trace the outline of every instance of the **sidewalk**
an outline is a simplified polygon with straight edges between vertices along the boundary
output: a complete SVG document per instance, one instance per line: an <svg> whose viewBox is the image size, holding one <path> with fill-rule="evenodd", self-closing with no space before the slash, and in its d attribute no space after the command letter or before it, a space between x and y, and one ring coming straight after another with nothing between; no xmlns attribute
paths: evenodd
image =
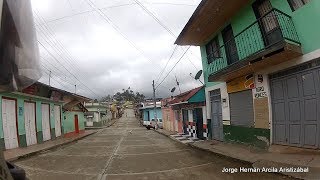
<svg viewBox="0 0 320 180"><path fill-rule="evenodd" d="M79 134L69 137L64 137L58 138L54 140L47 141L43 143L21 148L12 149L10 150L6 150L2 153L4 153L4 158L8 161L14 161L19 159L22 158L34 155L40 152L59 147L73 142L93 134L97 132L97 130L87 130L83 133Z"/></svg>
<svg viewBox="0 0 320 180"><path fill-rule="evenodd" d="M271 146L269 150L265 150L240 144L236 144L226 143L209 140L199 141L187 143L191 147L211 152L220 155L252 164L253 167L260 168L266 167L267 168L271 168L273 167L278 169L281 167L309 167L309 173L281 173L286 175L301 179L320 179L320 152L315 150L308 150L302 149L283 146L277 146L275 145ZM156 131L167 136L176 141L181 142L172 135L176 133L171 132L161 129Z"/></svg>

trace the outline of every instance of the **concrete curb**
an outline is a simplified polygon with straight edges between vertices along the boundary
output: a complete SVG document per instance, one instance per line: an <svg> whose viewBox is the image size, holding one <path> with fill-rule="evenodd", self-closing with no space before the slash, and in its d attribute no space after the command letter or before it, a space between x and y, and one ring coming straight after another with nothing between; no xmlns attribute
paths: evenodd
<svg viewBox="0 0 320 180"><path fill-rule="evenodd" d="M49 147L26 154L19 156L18 156L14 158L6 159L6 161L13 162L23 159L27 158L40 154L49 150L53 150L63 146L65 146L75 142L84 138L92 135L98 132L99 131L96 131L78 138L72 139L74 140L69 141L54 145L54 146Z"/></svg>
<svg viewBox="0 0 320 180"><path fill-rule="evenodd" d="M221 153L215 152L208 149L203 148L193 145L193 143L183 143L180 141L172 137L171 136L164 133L160 132L156 130L153 130L156 132L167 137L168 137L173 140L180 143L190 147L198 150L207 152L223 158L225 158L234 161L240 162L251 165L253 167L255 167L255 163L259 163L260 161L253 162L237 158ZM288 177L292 177L298 179L302 179L301 176L297 175L293 175L285 173L275 172L275 174L280 174Z"/></svg>

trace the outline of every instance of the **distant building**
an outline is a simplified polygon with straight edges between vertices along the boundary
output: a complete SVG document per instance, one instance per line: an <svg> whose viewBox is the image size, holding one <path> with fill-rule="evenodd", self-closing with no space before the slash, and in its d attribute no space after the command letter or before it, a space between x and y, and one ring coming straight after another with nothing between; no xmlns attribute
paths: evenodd
<svg viewBox="0 0 320 180"><path fill-rule="evenodd" d="M143 103L142 102L142 107L140 107L140 109L142 112L143 121L143 125L146 126L150 125L151 120L155 120L154 114L155 116L154 107L154 102L148 101ZM156 103L156 109L157 119L159 123L162 123L162 119L161 102L159 101L157 102Z"/></svg>
<svg viewBox="0 0 320 180"><path fill-rule="evenodd" d="M95 102L88 102L90 103L85 103L84 105L88 110L89 111L85 113L86 119L86 126L89 127L98 127L105 126L109 120L110 121L112 118L112 114L111 112L109 103Z"/></svg>

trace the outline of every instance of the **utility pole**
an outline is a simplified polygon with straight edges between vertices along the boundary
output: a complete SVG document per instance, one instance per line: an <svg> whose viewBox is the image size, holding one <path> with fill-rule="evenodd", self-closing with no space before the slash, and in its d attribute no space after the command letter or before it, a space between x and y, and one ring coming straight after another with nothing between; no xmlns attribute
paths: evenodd
<svg viewBox="0 0 320 180"><path fill-rule="evenodd" d="M51 70L49 73L49 86L51 86Z"/></svg>
<svg viewBox="0 0 320 180"><path fill-rule="evenodd" d="M153 93L154 107L154 119L156 124L155 125L155 129L158 129L158 123L157 125L158 120L157 119L156 104L156 91L154 81L153 79L153 85L152 83L153 89Z"/></svg>
<svg viewBox="0 0 320 180"><path fill-rule="evenodd" d="M78 85L75 85L75 95L76 93L77 88L76 90L77 86Z"/></svg>

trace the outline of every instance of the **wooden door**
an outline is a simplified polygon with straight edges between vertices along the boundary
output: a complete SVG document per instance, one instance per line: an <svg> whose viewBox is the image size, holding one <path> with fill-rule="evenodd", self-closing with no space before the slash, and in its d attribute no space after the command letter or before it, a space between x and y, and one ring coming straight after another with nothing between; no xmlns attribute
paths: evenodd
<svg viewBox="0 0 320 180"><path fill-rule="evenodd" d="M61 115L60 106L56 106L58 105L54 106L54 110L55 126L55 131L56 137L62 136L61 135Z"/></svg>
<svg viewBox="0 0 320 180"><path fill-rule="evenodd" d="M51 139L50 121L50 108L48 104L42 104L41 111L42 109L42 127L43 137L43 141L46 141Z"/></svg>
<svg viewBox="0 0 320 180"><path fill-rule="evenodd" d="M79 130L79 126L78 115L75 115L74 119L75 127L75 132L77 133L81 132Z"/></svg>
<svg viewBox="0 0 320 180"><path fill-rule="evenodd" d="M17 129L17 125L16 106L16 100L2 99L2 120L5 145L6 150L7 149L11 149L19 147L18 140Z"/></svg>
<svg viewBox="0 0 320 180"><path fill-rule="evenodd" d="M32 144L37 144L36 126L36 115L35 109L36 105L35 103L25 102L24 105L24 120L25 124L26 138L27 146L34 145Z"/></svg>

